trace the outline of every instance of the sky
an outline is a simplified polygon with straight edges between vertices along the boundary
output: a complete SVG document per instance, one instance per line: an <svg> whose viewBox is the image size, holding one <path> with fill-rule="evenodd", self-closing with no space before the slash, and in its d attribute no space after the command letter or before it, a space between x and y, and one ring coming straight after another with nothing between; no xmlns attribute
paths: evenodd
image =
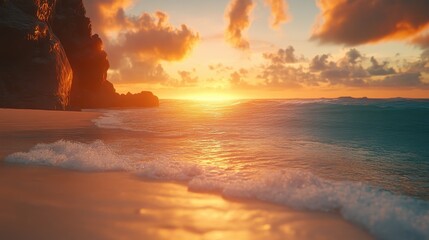
<svg viewBox="0 0 429 240"><path fill-rule="evenodd" d="M101 37L110 62L108 78L121 93L150 90L161 98L225 99L232 98L311 98L347 96L381 98L392 97L429 98L429 0L180 0L84 0L88 15L91 19L93 32Z"/></svg>

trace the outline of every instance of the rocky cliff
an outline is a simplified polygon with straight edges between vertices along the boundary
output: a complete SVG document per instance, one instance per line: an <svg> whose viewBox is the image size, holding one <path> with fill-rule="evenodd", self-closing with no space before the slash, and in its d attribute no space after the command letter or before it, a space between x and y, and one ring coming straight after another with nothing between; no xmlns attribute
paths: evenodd
<svg viewBox="0 0 429 240"><path fill-rule="evenodd" d="M43 9L41 5L38 5L30 1L19 1L13 2L4 0L0 2L0 30L1 34L0 41L0 107L29 108L56 109L64 109L68 107L70 102L70 94L72 83L72 70L65 52L60 42L48 25L49 18L52 18L52 13ZM53 1L46 1L47 5L52 9L53 5Z"/></svg>
<svg viewBox="0 0 429 240"><path fill-rule="evenodd" d="M85 9L81 0L0 0L0 30L1 34L0 43L0 107L55 109L70 109L116 107L148 107L159 106L158 98L150 92L142 92L138 94L121 95L116 92L112 84L106 79L109 66L107 55L102 48L102 41L97 34L93 35L91 30L90 19L85 16Z"/></svg>

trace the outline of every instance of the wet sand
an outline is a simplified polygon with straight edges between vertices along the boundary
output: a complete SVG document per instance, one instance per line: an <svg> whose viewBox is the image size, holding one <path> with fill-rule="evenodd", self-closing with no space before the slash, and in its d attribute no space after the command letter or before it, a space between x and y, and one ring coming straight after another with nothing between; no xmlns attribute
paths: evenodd
<svg viewBox="0 0 429 240"><path fill-rule="evenodd" d="M284 207L260 202L226 199L214 194L189 192L186 186L181 184L149 181L124 172L87 173L48 168L0 164L0 239L371 239L370 235L360 228L345 221L337 214L294 210ZM95 139L112 138L114 133L95 128L90 120L100 114L92 112L60 112L25 110L12 110L0 109L0 159L13 152L26 151L39 142L52 142L61 139L89 142Z"/></svg>
<svg viewBox="0 0 429 240"><path fill-rule="evenodd" d="M60 139L67 139L79 141L86 141L99 138L101 131L94 126L91 120L101 115L97 112L71 112L57 111L35 110L9 109L0 109L0 159L9 154L19 151L26 151L37 143L46 142L53 142Z"/></svg>

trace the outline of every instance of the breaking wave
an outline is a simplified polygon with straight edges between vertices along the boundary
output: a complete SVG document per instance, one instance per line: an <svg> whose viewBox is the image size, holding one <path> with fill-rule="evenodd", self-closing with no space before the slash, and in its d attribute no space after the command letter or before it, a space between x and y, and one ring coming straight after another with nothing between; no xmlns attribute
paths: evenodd
<svg viewBox="0 0 429 240"><path fill-rule="evenodd" d="M169 181L179 181L187 183L190 190L195 191L213 191L228 197L254 199L301 209L324 211L337 211L346 219L364 227L376 236L383 239L429 239L429 206L428 202L410 197L395 194L363 183L327 180L319 177L308 171L286 169L275 171L261 171L256 177L244 178L237 173L231 173L215 167L204 167L194 163L176 161L169 159L160 159L148 161L141 161L142 156L136 155L122 155L118 154L106 144L99 140L89 143L62 140L49 144L38 144L26 152L17 152L6 157L5 161L9 163L55 167L89 172L96 171L125 171L134 173L144 178Z"/></svg>

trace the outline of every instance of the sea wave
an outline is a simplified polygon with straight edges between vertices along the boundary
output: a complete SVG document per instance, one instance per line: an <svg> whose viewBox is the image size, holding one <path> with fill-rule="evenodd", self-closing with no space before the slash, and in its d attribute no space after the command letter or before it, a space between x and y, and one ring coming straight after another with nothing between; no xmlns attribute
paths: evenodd
<svg viewBox="0 0 429 240"><path fill-rule="evenodd" d="M123 120L120 116L126 112L123 110L119 111L111 110L105 110L101 116L92 120L92 121L97 127L101 128L114 129L119 128L125 130L132 130L132 129L128 127L124 127Z"/></svg>
<svg viewBox="0 0 429 240"><path fill-rule="evenodd" d="M105 144L99 140L90 143L86 143L62 140L56 142L47 144L41 143L36 145L27 152L19 152L11 154L5 158L5 162L27 165L33 165L53 167L83 171L93 171L126 170L130 169L128 157L118 155Z"/></svg>
<svg viewBox="0 0 429 240"><path fill-rule="evenodd" d="M62 140L49 144L38 144L26 152L17 152L6 157L5 162L12 163L55 167L83 171L107 171L118 170L132 172L144 178L171 181L181 181L187 183L191 191L212 191L217 192L227 197L254 199L301 209L324 211L338 211L345 219L365 227L378 238L387 239L429 239L429 203L425 201L406 196L398 195L389 192L363 183L327 180L319 177L308 171L292 169L286 169L275 171L262 171L256 177L248 178L242 178L239 173L230 173L214 167L204 167L195 163L181 162L163 158L146 161L141 161L142 156L136 155L119 155L110 146L99 140L89 143Z"/></svg>

